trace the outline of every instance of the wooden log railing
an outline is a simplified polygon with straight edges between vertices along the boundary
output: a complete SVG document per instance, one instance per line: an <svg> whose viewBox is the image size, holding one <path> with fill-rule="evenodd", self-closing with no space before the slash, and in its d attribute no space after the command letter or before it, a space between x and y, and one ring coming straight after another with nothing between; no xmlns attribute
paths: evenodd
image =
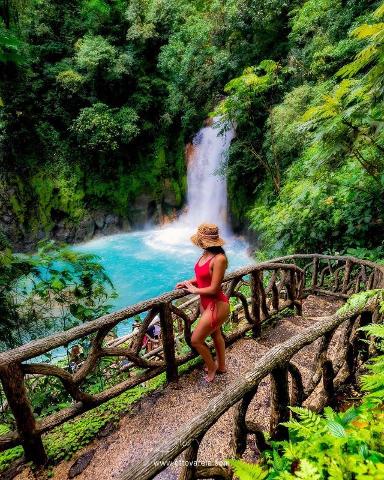
<svg viewBox="0 0 384 480"><path fill-rule="evenodd" d="M300 333L295 335L288 340L272 348L243 375L210 401L201 413L180 428L173 437L160 444L145 457L128 467L118 476L118 480L150 480L167 467L181 454L185 453L179 480L193 480L209 478L228 480L233 479L233 473L230 467L221 461L216 464L214 460L201 462L198 458L200 444L210 428L216 423L225 412L234 406L231 445L232 457L241 458L246 449L249 436L254 436L256 445L259 451L266 450L267 444L263 432L257 424L246 419L247 411L252 400L257 395L258 387L264 378L271 376L270 388L271 392L270 436L274 440L286 439L289 431L281 424L290 418L289 405L302 405L306 400L306 406L319 411L327 402L334 389L346 380L353 373L357 366L356 355L351 365L348 349L340 347L353 344L357 337L357 329L363 317L372 316L378 309L384 295L372 297L364 306L356 307L352 310L324 317ZM321 353L317 358L317 368L322 372L305 391L300 371L292 362L292 358L304 347L319 339L325 339L321 348ZM328 349L332 335L345 324L347 326L338 340L337 359L330 360ZM291 379L291 388L289 388L289 375Z"/></svg>
<svg viewBox="0 0 384 480"><path fill-rule="evenodd" d="M186 346L191 346L192 326L199 314L196 297L184 302L184 307L176 304L182 297L189 296L185 290L176 290L107 315L66 331L33 341L15 349L0 353L0 377L5 395L15 420L16 430L0 437L0 450L4 450L19 444L23 446L26 459L38 464L45 464L46 458L41 436L46 432L72 418L109 400L127 390L164 372L169 383L178 380L178 367L197 355L194 350L181 354L176 351L175 340L181 338ZM225 337L226 344L230 344L250 330L255 338L260 335L261 324L286 308L293 308L300 316L302 298L309 293L325 293L346 298L353 292L383 285L384 269L376 264L348 257L335 257L319 255L296 255L248 266L230 273L224 278L223 287L228 295L237 302L233 310L232 321L239 320L238 312L242 311L243 317ZM32 375L58 378L67 392L74 401L70 406L41 419L35 417L28 396L26 379ZM132 377L124 378L96 395L86 391L86 381L106 357L125 360L133 372ZM87 339L90 345L87 356L80 367L74 372L59 365L41 361L41 356L59 347L67 346L80 339ZM112 343L105 338L115 326L139 314L146 314L138 332L124 341ZM147 329L156 316L160 315L161 345L152 352L143 353L141 347ZM291 364L280 367L295 377L298 399L303 396L299 374ZM276 388L276 396L283 399L285 393ZM276 379L280 371L276 366ZM313 383L317 385L317 377Z"/></svg>
<svg viewBox="0 0 384 480"><path fill-rule="evenodd" d="M297 254L290 256L282 257L274 259L273 262L292 262L301 267L304 271L304 282L303 293L314 293L334 296L343 299L347 299L351 294L366 290L374 289L383 284L384 280L384 268L376 263L347 256L337 256L314 254Z"/></svg>

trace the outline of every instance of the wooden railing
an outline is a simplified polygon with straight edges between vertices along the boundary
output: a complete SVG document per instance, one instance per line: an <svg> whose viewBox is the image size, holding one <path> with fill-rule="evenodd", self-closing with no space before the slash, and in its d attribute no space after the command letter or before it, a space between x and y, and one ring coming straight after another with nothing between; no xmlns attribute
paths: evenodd
<svg viewBox="0 0 384 480"><path fill-rule="evenodd" d="M45 338L33 341L20 347L0 354L0 377L7 401L15 420L16 430L0 437L0 451L19 444L23 445L26 459L38 464L45 464L46 458L41 436L56 426L115 397L128 389L156 376L165 371L168 382L178 381L178 367L197 355L191 346L191 327L199 315L198 298L193 298L181 306L176 303L189 294L183 290L177 290L118 311L64 332L60 332ZM232 343L251 329L254 337L259 336L262 323L286 308L293 308L301 316L301 300L308 293L325 293L345 298L354 292L383 286L384 269L376 264L349 257L336 257L317 255L297 255L289 257L283 257L234 271L225 277L223 287L226 293L237 301L230 320L236 326L225 337L226 344ZM41 419L36 419L29 400L25 380L32 375L58 377L73 400L73 405ZM134 375L97 394L91 394L82 386L104 357L125 358ZM91 347L81 366L74 372L53 363L43 363L40 356L59 347L67 346L79 339L89 339ZM146 314L138 332L122 343L105 341L108 334L119 323L142 313ZM143 354L141 350L142 342L148 327L157 314L160 318L161 332L161 345L151 352ZM302 396L299 374L293 366L284 366L283 371L275 370L275 378L286 379L287 369L296 380L298 397ZM190 348L190 353L178 354L175 347L175 335L181 338ZM276 398L280 398L279 382L276 382ZM322 351L321 363L328 344L328 339ZM243 319L237 314L241 311Z"/></svg>
<svg viewBox="0 0 384 480"><path fill-rule="evenodd" d="M177 464L182 466L179 480L192 480L210 478L228 480L233 479L233 473L228 465L224 465L222 460L215 465L215 458L200 463L198 459L199 448L207 432L231 407L235 406L233 416L233 429L231 439L232 458L240 458L245 452L249 436L253 436L258 450L262 452L268 447L263 431L257 423L247 420L246 415L251 401L257 395L258 387L265 377L270 376L270 435L273 440L288 439L288 430L280 424L290 418L289 405L298 406L315 396L315 402L308 405L313 409L318 410L331 400L335 389L349 377L354 374L359 355L365 356L364 350L357 348L359 333L357 328L377 317L379 302L376 296L361 307L357 307L342 314L324 317L313 325L286 341L272 348L243 375L210 401L204 408L203 412L185 424L174 436L152 450L149 455L125 469L117 478L121 480L150 480L172 463L181 454L185 452L184 459ZM308 386L304 388L302 375L297 365L292 362L292 357L304 347L314 342L321 338L321 345L315 360L316 369ZM339 355L331 360L328 348L335 331L342 327L336 350ZM291 379L291 389L289 389L289 375Z"/></svg>
<svg viewBox="0 0 384 480"><path fill-rule="evenodd" d="M290 256L277 258L272 261L277 262L292 262L303 269L305 278L303 291L304 295L308 292L320 294L331 295L339 298L346 299L352 294L382 286L384 281L384 266L368 261L346 256L335 256L315 254L298 254Z"/></svg>

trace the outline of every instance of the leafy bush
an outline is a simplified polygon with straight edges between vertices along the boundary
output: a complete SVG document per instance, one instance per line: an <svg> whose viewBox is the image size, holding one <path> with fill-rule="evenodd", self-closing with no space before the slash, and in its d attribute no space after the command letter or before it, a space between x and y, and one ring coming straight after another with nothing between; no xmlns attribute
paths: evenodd
<svg viewBox="0 0 384 480"><path fill-rule="evenodd" d="M119 148L120 143L129 143L139 132L137 125L138 117L136 113L132 108L124 107L119 110L110 108L106 105L102 103L97 103L90 107L84 108L74 122L72 128L77 137L78 141L82 147L94 150L104 151L115 150Z"/></svg>
<svg viewBox="0 0 384 480"><path fill-rule="evenodd" d="M110 66L117 54L116 48L108 42L108 40L99 35L97 36L87 36L82 39L78 40L75 46L77 51L75 60L78 66L91 72L100 69Z"/></svg>
<svg viewBox="0 0 384 480"><path fill-rule="evenodd" d="M13 253L9 247L0 251L0 310L4 319L0 326L1 338L0 345L2 349L15 347L28 339L32 339L59 328L64 330L83 322L96 318L108 312L111 306L108 302L116 296L112 283L94 255L79 253L69 249L56 246L53 241L41 243L37 253L33 255L19 254Z"/></svg>

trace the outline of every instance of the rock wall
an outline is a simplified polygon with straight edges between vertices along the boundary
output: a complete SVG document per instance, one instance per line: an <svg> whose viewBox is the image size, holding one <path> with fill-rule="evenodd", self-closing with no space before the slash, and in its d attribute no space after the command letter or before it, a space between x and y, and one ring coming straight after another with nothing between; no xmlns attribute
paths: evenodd
<svg viewBox="0 0 384 480"><path fill-rule="evenodd" d="M33 251L38 241L48 238L65 243L77 243L90 240L95 237L130 231L134 229L142 229L147 223L156 224L166 223L176 218L180 205L180 201L170 186L166 185L162 196L159 200L149 193L141 193L131 205L127 206L127 214L123 216L112 212L98 210L94 211L88 211L80 221L76 221L57 215L53 222L52 227L46 228L42 225L32 231L24 226L20 216L16 216L9 198L2 198L0 205L0 248L3 238L7 240L16 251Z"/></svg>

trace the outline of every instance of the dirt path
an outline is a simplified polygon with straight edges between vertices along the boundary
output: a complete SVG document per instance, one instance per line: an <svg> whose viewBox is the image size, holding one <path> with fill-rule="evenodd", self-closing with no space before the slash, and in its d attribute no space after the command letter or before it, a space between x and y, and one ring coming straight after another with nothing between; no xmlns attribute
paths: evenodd
<svg viewBox="0 0 384 480"><path fill-rule="evenodd" d="M269 348L286 340L310 325L311 321L300 317L282 319L274 328L268 327L258 341L248 338L240 339L227 349L228 374L217 376L214 384L207 384L203 379L203 370L197 369L181 377L177 389L168 386L144 399L135 407L134 412L122 418L118 429L106 438L93 441L90 445L78 452L72 460L62 462L53 469L54 479L67 480L69 469L76 459L86 452L96 448L96 452L90 464L76 479L81 480L115 479L121 471L127 469L129 465L146 455L157 445L173 435L180 427L201 412L208 401L217 395L240 375L250 369L254 362L262 357ZM232 427L233 407L206 433L199 450L199 461L219 462L231 456L231 451L229 446ZM261 383L257 395L251 403L248 411L249 418L268 430L270 398L269 397L268 380L264 379ZM310 296L303 302L303 316L323 316L334 312L340 304L334 300ZM316 343L305 348L293 358L294 362L301 367L304 384L308 381L316 348ZM177 462L180 458L155 478L159 480L176 480L179 469ZM25 470L17 476L18 480L28 480L35 478L29 469ZM255 456L254 446L250 443L245 456L251 461Z"/></svg>

